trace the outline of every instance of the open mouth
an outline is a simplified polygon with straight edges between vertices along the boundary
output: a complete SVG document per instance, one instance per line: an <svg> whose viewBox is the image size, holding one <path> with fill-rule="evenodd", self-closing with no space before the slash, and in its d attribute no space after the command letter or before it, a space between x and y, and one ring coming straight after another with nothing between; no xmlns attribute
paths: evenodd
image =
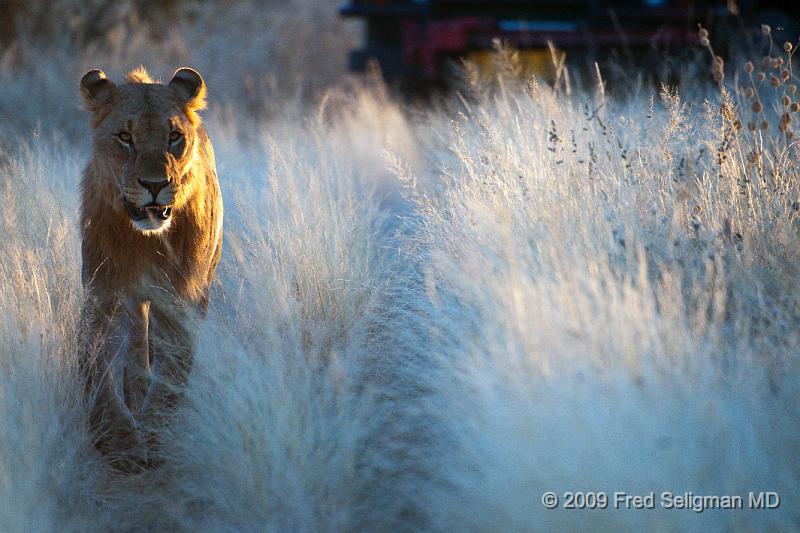
<svg viewBox="0 0 800 533"><path fill-rule="evenodd" d="M148 219L160 220L164 221L170 219L172 212L172 205L160 205L152 202L142 207L139 207L130 202L126 199L122 199L128 213L132 220L137 221Z"/></svg>

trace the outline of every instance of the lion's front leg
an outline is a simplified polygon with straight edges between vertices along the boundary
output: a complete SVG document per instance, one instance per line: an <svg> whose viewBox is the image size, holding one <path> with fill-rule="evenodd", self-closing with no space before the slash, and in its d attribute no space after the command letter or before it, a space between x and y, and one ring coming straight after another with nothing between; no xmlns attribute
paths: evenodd
<svg viewBox="0 0 800 533"><path fill-rule="evenodd" d="M90 423L99 451L111 458L113 463L121 470L128 470L147 462L139 418L144 399L149 386L149 364L147 346L147 306L141 302L118 300L99 303L90 300L85 310L84 324L88 330L86 338L91 339L84 349L83 363L87 391L91 405Z"/></svg>
<svg viewBox="0 0 800 533"><path fill-rule="evenodd" d="M129 327L131 332L126 349L127 357L125 362L123 387L125 403L136 419L146 411L150 400L149 393L152 382L152 373L150 365L149 338L149 301L139 301L131 304L131 308L129 316Z"/></svg>
<svg viewBox="0 0 800 533"><path fill-rule="evenodd" d="M164 415L168 415L182 396L192 366L196 344L196 335L200 314L192 307L171 303L167 304L152 302L150 309L150 348L152 352L152 387L148 396L150 401L148 409L158 419L162 419Z"/></svg>

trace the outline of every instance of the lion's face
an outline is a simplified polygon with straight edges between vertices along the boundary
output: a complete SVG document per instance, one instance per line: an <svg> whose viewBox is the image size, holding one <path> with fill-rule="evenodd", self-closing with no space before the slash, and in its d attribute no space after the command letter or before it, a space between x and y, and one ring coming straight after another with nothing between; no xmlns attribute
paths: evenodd
<svg viewBox="0 0 800 533"><path fill-rule="evenodd" d="M188 172L196 155L198 118L193 112L203 104L204 85L201 77L192 69L179 69L169 84L151 83L144 73L133 73L126 84L116 86L100 71L90 71L81 82L83 95L94 115L95 131L94 150L103 154L103 179L108 181L108 201L113 209L124 209L135 229L146 234L155 234L164 231L170 226L173 216L186 202Z"/></svg>

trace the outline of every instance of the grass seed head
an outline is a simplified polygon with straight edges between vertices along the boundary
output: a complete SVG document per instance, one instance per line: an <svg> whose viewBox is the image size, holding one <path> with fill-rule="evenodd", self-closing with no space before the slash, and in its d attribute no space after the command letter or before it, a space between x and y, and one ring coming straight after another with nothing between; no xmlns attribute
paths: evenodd
<svg viewBox="0 0 800 533"><path fill-rule="evenodd" d="M787 112L782 115L779 124L779 129L784 132L789 131L792 123L791 115Z"/></svg>

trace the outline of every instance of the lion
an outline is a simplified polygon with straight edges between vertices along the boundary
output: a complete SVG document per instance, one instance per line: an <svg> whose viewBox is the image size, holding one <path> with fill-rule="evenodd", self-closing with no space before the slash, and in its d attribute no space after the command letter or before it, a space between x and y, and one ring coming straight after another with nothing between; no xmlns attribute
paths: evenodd
<svg viewBox="0 0 800 533"><path fill-rule="evenodd" d="M158 424L175 405L191 369L199 323L207 314L210 287L221 255L223 206L211 141L197 112L205 108L206 86L200 74L191 68L179 68L167 84L154 82L143 67L129 73L124 84L116 85L99 69L89 71L80 80L80 92L92 118L93 138L92 153L81 180L82 280L85 292L83 323L90 333L82 337L90 342L80 359L91 403L90 423L97 447L120 471L152 464Z"/></svg>

